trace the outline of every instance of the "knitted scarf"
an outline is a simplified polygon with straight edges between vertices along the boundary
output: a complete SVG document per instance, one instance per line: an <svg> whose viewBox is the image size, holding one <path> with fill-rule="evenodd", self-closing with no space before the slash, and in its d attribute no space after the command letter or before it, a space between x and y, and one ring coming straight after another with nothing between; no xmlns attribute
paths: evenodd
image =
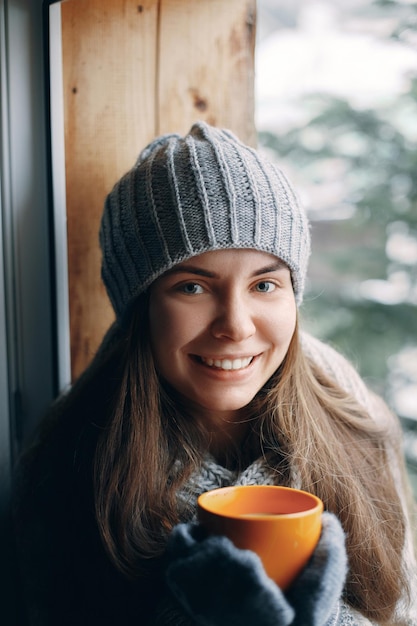
<svg viewBox="0 0 417 626"><path fill-rule="evenodd" d="M199 470L194 473L178 493L177 497L180 516L186 521L196 520L197 500L200 494L218 488L235 485L254 485L258 484L271 485L276 484L276 476L263 459L259 459L240 472L230 470L216 463L214 459L208 454L202 462Z"/></svg>

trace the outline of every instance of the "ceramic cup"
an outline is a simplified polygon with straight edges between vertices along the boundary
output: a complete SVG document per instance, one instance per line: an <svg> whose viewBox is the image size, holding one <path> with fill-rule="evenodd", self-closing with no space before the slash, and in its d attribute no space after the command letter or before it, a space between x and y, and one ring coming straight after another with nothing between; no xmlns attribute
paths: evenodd
<svg viewBox="0 0 417 626"><path fill-rule="evenodd" d="M236 486L221 488L203 493L198 499L198 519L210 534L226 535L238 548L251 550L258 554L262 561L266 572L283 590L287 589L303 568L313 553L321 534L321 518L323 510L323 503L318 497L305 491L279 486Z"/></svg>

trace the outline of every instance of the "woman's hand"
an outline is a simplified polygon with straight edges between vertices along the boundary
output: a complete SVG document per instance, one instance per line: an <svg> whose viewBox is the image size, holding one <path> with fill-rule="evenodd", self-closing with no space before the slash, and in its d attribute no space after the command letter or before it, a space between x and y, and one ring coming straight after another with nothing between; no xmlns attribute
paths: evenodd
<svg viewBox="0 0 417 626"><path fill-rule="evenodd" d="M174 529L169 543L168 554L170 561L167 571L167 583L173 594L188 614L199 624L207 626L255 626L287 626L293 622L294 612L281 591L266 574L258 556L250 551L237 549L229 539L223 536L206 536L202 527L194 524L181 524Z"/></svg>
<svg viewBox="0 0 417 626"><path fill-rule="evenodd" d="M344 586L347 562L343 532L340 523L334 515L325 512L323 516L323 528L320 540L311 560L286 594L267 576L258 556L253 552L236 548L230 540L222 536L208 536L200 525L189 523L175 526L168 544L166 576L168 587L188 615L198 624L206 626L282 626L324 626L336 609Z"/></svg>
<svg viewBox="0 0 417 626"><path fill-rule="evenodd" d="M325 512L322 517L322 533L318 544L309 562L290 588L286 593L286 597L289 603L295 608L296 616L292 626L322 626L326 624L337 610L339 601L343 591L347 573L347 557L345 545L345 536L341 525L337 517L331 513Z"/></svg>

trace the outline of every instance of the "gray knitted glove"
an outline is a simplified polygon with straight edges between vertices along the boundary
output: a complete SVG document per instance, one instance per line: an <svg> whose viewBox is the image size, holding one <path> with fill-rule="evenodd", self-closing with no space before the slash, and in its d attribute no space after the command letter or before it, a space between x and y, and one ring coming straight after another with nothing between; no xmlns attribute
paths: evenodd
<svg viewBox="0 0 417 626"><path fill-rule="evenodd" d="M347 574L347 557L345 547L345 536L340 523L335 515L325 512L322 517L322 533L318 544L312 557L307 565L293 584L286 594L287 601L296 609L296 616L291 626L321 626L326 625L337 610L338 604L342 594Z"/></svg>
<svg viewBox="0 0 417 626"><path fill-rule="evenodd" d="M266 574L258 556L250 551L237 549L225 536L207 536L200 524L181 524L174 528L168 544L166 578L169 589L188 615L200 626L300 626L324 626L336 609L343 588L346 575L346 553L344 543L344 534L339 522L333 514L325 513L323 517L323 531L318 545L312 558L286 595L281 590Z"/></svg>
<svg viewBox="0 0 417 626"><path fill-rule="evenodd" d="M294 619L294 612L286 600L282 592L266 574L258 556L251 551L237 549L229 539L223 536L207 536L201 526L191 523L178 525L174 528L168 547L168 558L170 562L166 572L167 584L173 594L188 614L197 624L208 626L289 626Z"/></svg>

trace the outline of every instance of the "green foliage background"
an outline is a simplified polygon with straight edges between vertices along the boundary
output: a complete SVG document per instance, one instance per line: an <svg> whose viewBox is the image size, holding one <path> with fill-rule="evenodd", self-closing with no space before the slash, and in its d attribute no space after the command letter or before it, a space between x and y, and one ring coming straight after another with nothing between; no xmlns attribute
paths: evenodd
<svg viewBox="0 0 417 626"><path fill-rule="evenodd" d="M404 258L400 260L387 253L390 236L399 234L417 243L417 67L416 76L410 79L408 89L393 101L375 109L354 108L348 101L325 94L305 96L301 105L311 113L309 123L278 134L267 131L259 132L259 145L275 154L279 162L297 171L308 186L319 186L332 179L342 179L345 191L341 207L334 207L334 217L311 214L313 250L310 267L310 279L302 310L304 323L313 333L336 346L355 363L368 384L395 406L395 389L409 382L410 373L396 368L394 357L407 349L417 348L417 266ZM396 18L396 25L389 36L410 46L417 41L417 4L383 0L367 3L362 19L373 19L387 15ZM417 495L417 420L403 414L407 459ZM405 286L403 297L390 301L368 295L362 286L371 279L388 283L399 278ZM343 213L351 216L347 219L337 219Z"/></svg>

